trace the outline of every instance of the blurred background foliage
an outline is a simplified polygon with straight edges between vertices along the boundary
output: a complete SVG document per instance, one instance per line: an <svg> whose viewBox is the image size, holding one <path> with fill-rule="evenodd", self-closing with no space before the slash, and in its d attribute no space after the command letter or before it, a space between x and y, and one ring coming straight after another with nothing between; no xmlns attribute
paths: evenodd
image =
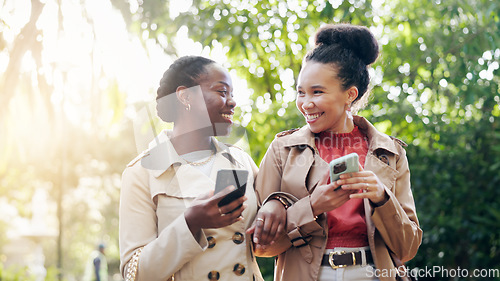
<svg viewBox="0 0 500 281"><path fill-rule="evenodd" d="M175 42L181 34L209 49L222 48L227 58L224 64L246 82L251 100L238 109L237 117L246 132L253 159L259 164L274 135L280 131L303 126L304 121L295 107L294 81L300 69L303 56L311 47L310 37L321 24L346 22L368 26L373 32L381 45L381 56L372 68L372 97L367 106L359 111L382 131L406 141L414 194L424 238L418 254L408 265L412 267L441 266L448 268L486 269L499 268L500 262L500 97L498 68L500 59L500 2L493 0L374 1L366 0L317 0L313 1L249 0L136 1L132 0L111 0L113 7L120 11L129 31L140 38L145 49L153 42L172 58L178 57L183 46ZM111 79L99 60L92 60L94 72L87 75L86 86L75 93L83 102L73 104L86 107L83 122L66 121L69 109L63 106L74 90L61 81L75 79L64 65L48 64L39 58L46 36L35 26L45 4L36 0L31 0L31 17L10 41L4 38L10 23L0 19L0 52L9 58L0 75L0 199L12 206L16 216L30 218L34 211L27 206L36 189L42 186L48 191L50 203L60 202L62 233L44 243L46 266L60 268L59 277L76 276L83 271L81 254L90 252L97 239L109 244L108 259L116 272L118 263L117 232L117 209L119 197L119 176L125 165L135 155L134 134L125 111L130 104L119 81ZM92 11L82 8L81 16L98 43ZM259 259L266 280L272 280L273 259ZM0 247L9 241L5 231L12 222L0 220ZM28 107L26 119L16 118L18 103ZM19 67L27 54L33 57L34 68ZM60 23L67 15L59 11ZM60 99L54 99L54 92L62 93ZM62 2L58 0L54 5L61 10ZM93 46L90 53L99 51ZM41 123L53 124L46 128Z"/></svg>

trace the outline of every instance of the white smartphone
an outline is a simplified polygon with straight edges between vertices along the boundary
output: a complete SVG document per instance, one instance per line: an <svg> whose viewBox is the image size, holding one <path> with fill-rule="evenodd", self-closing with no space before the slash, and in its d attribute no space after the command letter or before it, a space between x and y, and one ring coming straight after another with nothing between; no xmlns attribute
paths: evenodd
<svg viewBox="0 0 500 281"><path fill-rule="evenodd" d="M215 193L219 192L231 185L235 186L237 188L227 195L220 201L218 205L221 206L228 204L238 198L244 195L246 191L246 186L248 175L248 171L241 169L222 169L218 171L216 180Z"/></svg>
<svg viewBox="0 0 500 281"><path fill-rule="evenodd" d="M359 157L357 153L350 153L350 154L343 156L333 160L329 163L330 171L330 182L333 182L339 179L340 175L346 173L359 172ZM339 190L340 186L335 189L335 190Z"/></svg>

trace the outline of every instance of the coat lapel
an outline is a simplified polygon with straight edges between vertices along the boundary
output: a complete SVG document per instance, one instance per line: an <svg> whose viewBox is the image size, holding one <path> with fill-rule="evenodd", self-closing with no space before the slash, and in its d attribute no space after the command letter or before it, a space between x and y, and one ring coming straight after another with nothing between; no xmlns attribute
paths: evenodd
<svg viewBox="0 0 500 281"><path fill-rule="evenodd" d="M202 194L215 187L215 180L219 169L226 168L239 168L243 166L231 155L229 147L219 142L214 138L212 138L216 151L214 162L209 176L190 165L178 155L175 149L166 134L159 143L154 143L152 147L141 160L141 164L150 171L151 175L158 180L151 180L151 194L152 198L161 193L171 196L181 198L194 198Z"/></svg>
<svg viewBox="0 0 500 281"><path fill-rule="evenodd" d="M328 165L318 154L315 146L314 135L306 125L292 134L285 136L285 147L290 150L285 167L286 171L283 171L282 186L283 191L292 192L299 198L307 196L312 192L326 172L328 171Z"/></svg>
<svg viewBox="0 0 500 281"><path fill-rule="evenodd" d="M314 162L314 157L312 149L306 146L299 146L295 147L291 147L292 152L288 155L287 164L284 168L282 180L282 189L283 191L295 194L298 198L307 197L310 193L307 188L307 180L309 172ZM303 152L295 152L292 150L303 150Z"/></svg>
<svg viewBox="0 0 500 281"><path fill-rule="evenodd" d="M215 184L214 180L213 180L197 169L188 164L176 166L174 177L170 183L165 186L167 194L168 195L181 198L194 198L214 188Z"/></svg>

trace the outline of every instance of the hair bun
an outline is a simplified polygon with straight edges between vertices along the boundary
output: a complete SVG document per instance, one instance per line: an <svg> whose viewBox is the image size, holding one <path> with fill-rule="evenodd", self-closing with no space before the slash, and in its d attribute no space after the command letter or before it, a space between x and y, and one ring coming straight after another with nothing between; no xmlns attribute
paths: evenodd
<svg viewBox="0 0 500 281"><path fill-rule="evenodd" d="M377 42L370 30L367 27L348 24L328 24L319 28L315 36L315 43L316 47L323 45L337 45L342 48L349 49L367 65L372 64L377 59L379 52L379 47Z"/></svg>

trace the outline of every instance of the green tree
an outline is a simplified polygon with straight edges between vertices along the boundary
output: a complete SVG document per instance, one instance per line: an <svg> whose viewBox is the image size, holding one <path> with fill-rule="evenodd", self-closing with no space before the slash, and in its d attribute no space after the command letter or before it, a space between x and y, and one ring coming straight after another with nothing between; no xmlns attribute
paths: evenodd
<svg viewBox="0 0 500 281"><path fill-rule="evenodd" d="M309 38L322 23L348 22L369 26L381 43L381 57L373 66L372 76L373 96L368 105L360 114L369 117L380 130L403 139L410 144L407 150L411 166L413 190L424 235L423 243L417 256L410 264L419 267L439 265L449 268L496 268L500 262L500 228L499 197L500 139L498 120L500 116L500 97L498 72L500 53L500 2L487 0L421 1L406 0L396 1L285 1L193 0L190 8L175 17L171 16L171 1L145 1L133 11L121 0L114 0L115 5L121 8L132 29L155 39L169 54L176 55L173 39L182 26L188 28L190 38L208 47L220 44L227 47L228 67L236 70L240 76L246 79L253 92L251 109L242 109L241 117L251 113L251 120L246 124L253 156L258 164L275 133L285 129L302 126L303 122L294 105L293 79L297 76L305 52L310 49Z"/></svg>
<svg viewBox="0 0 500 281"><path fill-rule="evenodd" d="M498 171L500 160L498 126L499 90L498 63L500 56L499 17L500 5L493 1L452 1L436 2L431 4L401 1L393 6L398 13L381 18L383 25L387 27L388 41L383 50L384 80L375 92L370 114L386 126L388 131L411 142L408 152L411 164L413 186L420 219L424 233L424 239L419 253L412 263L417 266L441 265L448 268L497 268L500 263L500 221L498 215L499 178Z"/></svg>
<svg viewBox="0 0 500 281"><path fill-rule="evenodd" d="M127 162L134 157L135 147L132 129L124 118L125 96L114 80L106 75L103 62L99 60L99 28L85 1L17 1L0 1L0 55L2 62L0 74L0 199L2 211L11 207L15 210L15 217L3 216L0 220L0 280L28 280L23 274L18 274L16 268L3 268L2 262L11 262L2 249L9 241L6 230L18 229L9 224L18 219L29 221L38 210L32 208L32 197L36 190L43 190L49 195L47 221L56 220L54 230L59 232L55 237L42 240L48 273L47 280L61 280L65 277L80 276L84 269L86 257L99 241L107 243L108 260L114 266L110 268L110 273L118 272L118 214L120 175ZM73 30L79 28L89 32L80 32L92 38L85 37L80 41L90 46L83 55L68 46L70 35L81 34ZM64 15L66 11L76 11L82 15L79 21ZM80 65L80 58L91 65L89 73L81 74L86 65ZM105 83L110 84L107 88L99 87Z"/></svg>

